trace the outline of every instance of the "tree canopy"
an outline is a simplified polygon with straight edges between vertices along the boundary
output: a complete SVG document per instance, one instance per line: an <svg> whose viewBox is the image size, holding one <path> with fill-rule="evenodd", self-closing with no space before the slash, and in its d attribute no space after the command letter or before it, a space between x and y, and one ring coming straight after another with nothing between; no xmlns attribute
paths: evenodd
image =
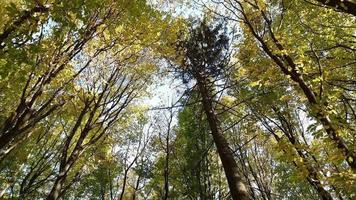
<svg viewBox="0 0 356 200"><path fill-rule="evenodd" d="M261 199L265 200L284 199L302 199L343 200L356 199L356 2L352 0L217 0L173 1L119 0L73 0L69 1L49 0L2 0L0 11L0 199L93 199L112 200L169 199L234 200Z"/></svg>

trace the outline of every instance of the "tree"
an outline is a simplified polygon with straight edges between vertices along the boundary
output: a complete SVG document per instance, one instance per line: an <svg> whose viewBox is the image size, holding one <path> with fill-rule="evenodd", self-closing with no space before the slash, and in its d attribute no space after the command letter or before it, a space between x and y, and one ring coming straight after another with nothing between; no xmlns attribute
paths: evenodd
<svg viewBox="0 0 356 200"><path fill-rule="evenodd" d="M227 63L227 55L228 39L226 35L220 33L222 25L218 25L211 29L204 21L197 27L192 29L186 41L183 41L179 47L182 52L183 50L183 59L182 64L183 76L193 77L197 83L197 88L201 97L203 107L213 138L215 144L219 153L229 186L231 195L233 199L248 199L248 194L239 171L232 152L227 141L222 134L219 120L217 117L213 103L214 99L212 92L214 89L212 79L218 77Z"/></svg>
<svg viewBox="0 0 356 200"><path fill-rule="evenodd" d="M15 45L11 44L1 49L1 54L4 58L1 67L1 73L4 81L2 86L7 97L11 96L11 100L7 98L3 99L4 104L8 103L9 107L3 110L0 137L0 159L2 160L13 149L31 135L32 129L41 121L50 115L65 103L65 97L61 98L63 92L71 83L90 63L93 59L89 59L78 71L73 70L73 60L82 51L84 47L94 36L97 31L98 27L102 26L106 19L117 15L112 12L110 7L103 7L97 11L91 10L83 16L81 20L88 22L82 26L73 23L78 19L73 19L68 15L62 15L63 11L58 8L54 9L53 14L44 21L42 26L37 30L32 30L40 35L38 36L31 32L31 35L22 34L18 37L27 37L34 40L30 42L25 42L23 46L19 48ZM13 33L20 24L15 21L13 25L9 25L8 29L4 30L4 40L12 42L16 40L17 34ZM44 26L49 20L53 20L54 26L54 30L52 35L46 35ZM110 44L105 44L93 54L92 58L94 58L111 46ZM78 9L75 4L67 4L67 9L80 13L86 11ZM20 81L9 85L7 81L10 77ZM36 13L24 11L27 18L31 18ZM66 38L66 34L74 38ZM49 10L42 6L44 11ZM28 20L30 19L23 19L23 23ZM15 38L11 38L10 35L15 35ZM20 74L15 70L21 70Z"/></svg>
<svg viewBox="0 0 356 200"><path fill-rule="evenodd" d="M5 171L1 171L1 184L5 188L0 194L33 198L43 198L48 195L48 199L56 199L64 194L81 179L81 170L86 167L82 160L91 156L90 152L107 139L108 135L116 133L112 127L122 123L121 117L127 115L131 103L144 95L152 74L155 69L153 55L157 39L165 37L169 34L159 34L167 25L159 13L154 10L143 1L127 4L123 2L100 2L94 1L84 6L77 2L53 2L49 7L48 18L42 19L42 15L33 12L21 25L10 20L9 24L17 24L15 29L11 30L2 43L1 56L2 61L0 69L2 77L1 82L2 113L0 118L1 138L1 167L8 168L11 174L19 164L19 174L10 179ZM43 25L38 27L38 31L20 32L36 22L35 17L41 18ZM13 42L20 36L33 38L20 46ZM151 27L150 31L141 25L156 24L158 20L162 26ZM19 194L16 188L21 184ZM8 155L15 155L14 159ZM50 194L44 194L50 190Z"/></svg>
<svg viewBox="0 0 356 200"><path fill-rule="evenodd" d="M324 128L329 138L333 141L335 146L343 155L345 160L349 165L351 169L355 169L355 151L344 138L342 132L350 130L344 129L344 125L337 120L333 113L334 108L339 106L337 102L332 102L326 95L339 90L337 83L333 83L334 77L327 72L333 69L333 64L326 59L316 53L315 46L322 45L323 35L315 34L314 30L321 30L317 25L311 24L304 26L304 20L300 18L295 18L298 22L293 30L292 30L283 23L286 17L291 16L290 21L295 12L290 11L285 7L292 8L305 9L304 5L300 6L297 2L291 2L287 4L275 2L268 7L261 1L253 1L241 2L237 1L236 3L229 2L225 2L226 6L232 8L231 11L235 21L240 23L246 31L246 41L249 41L256 45L257 51L264 51L263 57L267 56L274 66L279 68L281 73L294 83L292 87L300 91L307 101L310 113ZM306 40L300 40L301 44L297 46L289 40L284 41L279 34L284 33L299 35L299 37L305 37L301 33L300 28L304 29L304 27L309 27L308 32L312 32L313 36L308 45L302 42ZM340 51L334 51L334 48L329 49L332 54L342 54L348 51L347 36L342 34L340 37L345 37L345 44L340 46ZM344 61L332 59L341 64L340 70L347 68L350 64L345 64L350 60L347 57ZM281 9L276 15L273 15L270 10L271 8ZM348 96L349 90L345 88L341 92ZM326 40L330 42L330 46L337 48L332 40ZM349 80L349 73L346 73L344 79ZM304 65L307 59L312 65ZM346 28L344 32L346 35L349 30ZM326 15L325 19L329 19L330 15ZM309 15L304 17L311 19ZM293 36L289 38L293 41ZM341 98L341 95L335 98ZM301 28L298 24L301 24ZM323 67L324 65L329 67Z"/></svg>
<svg viewBox="0 0 356 200"><path fill-rule="evenodd" d="M177 194L181 195L177 198L203 199L216 199L217 196L220 199L228 193L228 186L221 179L220 169L221 165L211 135L209 135L209 129L199 97L199 94L196 90L191 92L185 107L178 113L177 135L174 142L172 164L172 170L174 173L171 179Z"/></svg>
<svg viewBox="0 0 356 200"><path fill-rule="evenodd" d="M102 199L106 200L143 199L261 199L265 200L280 199L354 199L356 194L355 173L356 138L355 85L355 1L291 0L253 0L181 1L177 2L136 0L74 0L70 1L50 0L3 0L0 11L0 199ZM176 102L164 107L153 107L167 92L174 98L180 96ZM166 83L173 83L174 87L167 87Z"/></svg>

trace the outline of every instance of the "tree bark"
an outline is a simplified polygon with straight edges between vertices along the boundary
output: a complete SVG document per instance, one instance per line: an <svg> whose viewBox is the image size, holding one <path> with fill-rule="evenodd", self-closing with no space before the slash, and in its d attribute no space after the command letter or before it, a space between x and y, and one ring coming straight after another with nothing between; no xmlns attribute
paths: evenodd
<svg viewBox="0 0 356 200"><path fill-rule="evenodd" d="M170 199L169 198L169 165L170 153L169 138L170 128L170 124L172 120L172 118L170 118L169 126L168 129L166 137L166 155L165 160L164 177L164 195L163 199L166 200Z"/></svg>
<svg viewBox="0 0 356 200"><path fill-rule="evenodd" d="M232 150L230 149L227 141L223 135L220 126L219 121L214 110L212 103L212 99L209 91L205 83L207 82L199 72L195 74L200 95L202 99L203 107L205 113L210 127L211 133L224 169L225 173L228 183L231 195L233 200L249 200L249 195L244 183L243 182L239 172L237 164L234 158Z"/></svg>
<svg viewBox="0 0 356 200"><path fill-rule="evenodd" d="M132 196L132 200L136 200L136 195L139 189L141 177L142 176L138 175L135 186L134 191Z"/></svg>
<svg viewBox="0 0 356 200"><path fill-rule="evenodd" d="M126 169L124 173L124 176L123 183L121 191L119 200L123 200L126 187L126 184L128 176L128 170L130 169Z"/></svg>

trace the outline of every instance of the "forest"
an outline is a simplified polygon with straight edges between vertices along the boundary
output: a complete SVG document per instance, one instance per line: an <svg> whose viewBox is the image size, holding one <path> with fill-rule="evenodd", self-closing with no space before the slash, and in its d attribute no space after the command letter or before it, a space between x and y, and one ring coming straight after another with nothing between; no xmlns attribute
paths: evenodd
<svg viewBox="0 0 356 200"><path fill-rule="evenodd" d="M316 200L356 200L356 0L0 0L0 199L89 200Z"/></svg>

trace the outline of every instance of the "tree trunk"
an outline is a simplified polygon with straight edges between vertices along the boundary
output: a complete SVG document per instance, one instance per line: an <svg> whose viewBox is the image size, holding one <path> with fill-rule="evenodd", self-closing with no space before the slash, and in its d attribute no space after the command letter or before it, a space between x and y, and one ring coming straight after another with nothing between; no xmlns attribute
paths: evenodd
<svg viewBox="0 0 356 200"><path fill-rule="evenodd" d="M61 174L56 180L52 188L50 193L47 197L46 200L57 200L59 197L62 190L63 185L65 180L66 180L67 174L67 172L62 172Z"/></svg>
<svg viewBox="0 0 356 200"><path fill-rule="evenodd" d="M128 173L129 168L125 170L124 175L123 183L122 187L122 191L121 191L119 200L123 200L126 187L126 185Z"/></svg>
<svg viewBox="0 0 356 200"><path fill-rule="evenodd" d="M132 200L136 200L136 194L139 188L141 176L139 175L138 175L135 186L132 198Z"/></svg>
<svg viewBox="0 0 356 200"><path fill-rule="evenodd" d="M60 169L59 174L55 181L50 193L47 197L46 200L55 200L59 199L60 196L63 191L62 192L64 182L66 181L69 172L71 168L77 160L83 149L81 146L82 142L85 138L79 138L79 140L75 148L71 154L68 160L65 158L67 158L66 154L64 154L60 165ZM68 148L65 149L64 152L67 152Z"/></svg>
<svg viewBox="0 0 356 200"><path fill-rule="evenodd" d="M239 173L238 167L231 150L227 141L222 134L219 123L218 119L214 111L210 94L205 84L206 80L198 72L195 77L197 81L199 91L202 98L203 108L207 117L208 123L210 127L211 133L224 169L225 173L228 183L231 195L233 200L245 200L250 199L246 188Z"/></svg>
<svg viewBox="0 0 356 200"><path fill-rule="evenodd" d="M169 198L169 160L170 155L169 138L169 130L168 133L166 137L166 156L165 161L164 178L164 200L168 200ZM170 128L169 126L168 128Z"/></svg>

